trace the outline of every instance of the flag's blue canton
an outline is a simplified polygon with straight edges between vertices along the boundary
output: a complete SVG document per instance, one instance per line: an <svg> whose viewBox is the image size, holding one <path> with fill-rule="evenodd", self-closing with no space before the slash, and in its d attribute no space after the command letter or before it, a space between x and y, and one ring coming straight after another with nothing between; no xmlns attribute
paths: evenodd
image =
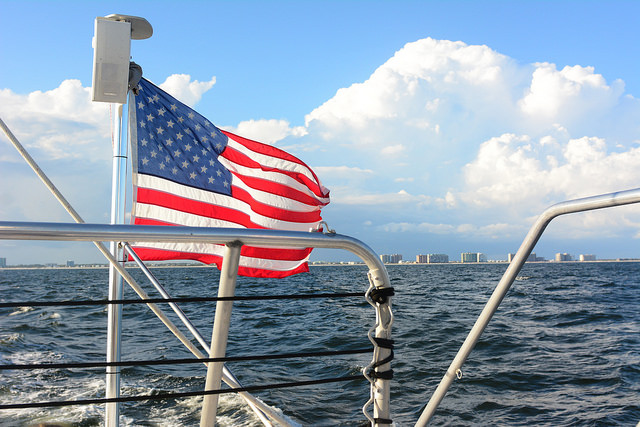
<svg viewBox="0 0 640 427"><path fill-rule="evenodd" d="M158 88L143 78L139 84L139 95L135 96L136 107L138 172L163 178L182 184L206 190L231 195L231 174L218 160L218 155L227 147L227 137L204 117Z"/></svg>

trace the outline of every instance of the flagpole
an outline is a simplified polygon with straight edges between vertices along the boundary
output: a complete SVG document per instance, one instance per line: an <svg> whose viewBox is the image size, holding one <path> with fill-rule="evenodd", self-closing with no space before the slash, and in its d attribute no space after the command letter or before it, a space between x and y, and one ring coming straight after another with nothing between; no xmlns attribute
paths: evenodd
<svg viewBox="0 0 640 427"><path fill-rule="evenodd" d="M111 106L112 120L111 124L112 136L113 160L111 219L110 224L124 224L126 212L126 188L128 140L122 136L124 109L130 87L130 65L131 39L147 39L154 33L151 25L143 18L125 15L112 14L105 17L97 17L95 21L95 36L93 40L94 56L92 84L92 101L109 102ZM109 304L108 310L106 362L120 362L121 353L121 337L122 305ZM123 276L118 271L124 271L124 251L120 243L110 242L110 253L118 265L110 264L108 300L123 299ZM116 398L120 396L120 366L107 366L105 394L107 398ZM115 427L119 426L119 403L106 403L105 410L105 427Z"/></svg>
<svg viewBox="0 0 640 427"><path fill-rule="evenodd" d="M128 142L122 135L123 111L123 104L112 104L113 166L112 189L111 224L124 224L126 205L126 173ZM108 309L107 342L107 349L106 362L121 362L121 354L122 304L109 304ZM106 398L112 398L120 397L120 366L108 366L106 373ZM111 263L109 269L109 300L118 300L123 299L123 278ZM105 425L109 427L118 426L119 414L119 405L115 403L106 403ZM116 242L110 242L110 254L124 267L123 251L121 245Z"/></svg>

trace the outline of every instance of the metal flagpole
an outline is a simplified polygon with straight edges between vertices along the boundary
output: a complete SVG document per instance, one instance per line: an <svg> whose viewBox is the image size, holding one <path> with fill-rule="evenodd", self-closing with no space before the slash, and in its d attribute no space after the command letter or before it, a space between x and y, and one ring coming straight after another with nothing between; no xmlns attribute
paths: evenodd
<svg viewBox="0 0 640 427"><path fill-rule="evenodd" d="M112 191L111 224L124 224L126 204L126 168L128 144L126 139L122 138L123 104L112 104L113 119L112 124L113 146L113 168ZM107 351L106 362L120 362L121 352L121 336L122 304L109 304L108 308ZM123 300L123 279L114 266L110 264L109 269L109 287L108 300ZM120 366L108 366L106 380L106 398L120 397ZM119 418L119 403L107 403L105 410L105 426L117 426ZM110 242L110 252L116 260L124 266L123 251L121 245L116 242Z"/></svg>
<svg viewBox="0 0 640 427"><path fill-rule="evenodd" d="M143 18L113 14L106 17L98 17L95 21L95 36L93 40L94 54L92 85L92 101L111 103L112 121L113 170L112 187L111 224L124 224L126 208L126 182L128 143L128 138L123 138L123 124L124 108L129 90L131 39L145 39L151 36L153 32L151 25ZM108 320L106 362L120 362L122 306L118 304L108 304ZM107 398L116 398L120 396L120 366L107 366L106 389L105 393ZM109 300L117 300L123 298L123 279L117 267L110 263L109 272ZM119 404L115 402L105 404L105 426L116 427L119 423ZM120 265L124 266L124 251L119 243L110 242L110 253Z"/></svg>

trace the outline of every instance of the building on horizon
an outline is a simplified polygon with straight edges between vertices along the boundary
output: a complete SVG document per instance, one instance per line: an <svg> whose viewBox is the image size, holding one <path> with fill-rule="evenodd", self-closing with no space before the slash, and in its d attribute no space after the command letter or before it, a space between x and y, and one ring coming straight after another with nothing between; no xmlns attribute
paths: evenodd
<svg viewBox="0 0 640 427"><path fill-rule="evenodd" d="M427 254L425 255L417 255L416 258L416 262L419 263L448 263L449 259L448 255L444 254Z"/></svg>
<svg viewBox="0 0 640 427"><path fill-rule="evenodd" d="M579 257L579 261L595 261L596 259L596 255L592 254L581 254Z"/></svg>
<svg viewBox="0 0 640 427"><path fill-rule="evenodd" d="M6 258L2 257L4 258L0 258L0 268L6 268L7 266L6 262Z"/></svg>
<svg viewBox="0 0 640 427"><path fill-rule="evenodd" d="M532 252L528 257L526 261L524 262L536 262L545 261L545 257L537 257L536 253ZM508 256L508 262L510 263L513 259L515 257L515 253L509 253Z"/></svg>
<svg viewBox="0 0 640 427"><path fill-rule="evenodd" d="M66 267L73 267L75 266L75 262L72 260L67 260L66 263Z"/></svg>
<svg viewBox="0 0 640 427"><path fill-rule="evenodd" d="M393 254L391 255L387 254L383 254L379 256L381 257L380 258L383 263L400 263L402 260L402 255L400 254Z"/></svg>
<svg viewBox="0 0 640 427"><path fill-rule="evenodd" d="M448 263L449 261L449 256L445 254L428 254L427 257L427 263Z"/></svg>
<svg viewBox="0 0 640 427"><path fill-rule="evenodd" d="M571 261L573 260L573 258L570 254L566 253L557 253L555 257L555 260L556 262Z"/></svg>
<svg viewBox="0 0 640 427"><path fill-rule="evenodd" d="M466 253L461 253L461 262L464 263L474 263L487 262L487 258L485 254L477 252L478 253L472 253L468 252Z"/></svg>

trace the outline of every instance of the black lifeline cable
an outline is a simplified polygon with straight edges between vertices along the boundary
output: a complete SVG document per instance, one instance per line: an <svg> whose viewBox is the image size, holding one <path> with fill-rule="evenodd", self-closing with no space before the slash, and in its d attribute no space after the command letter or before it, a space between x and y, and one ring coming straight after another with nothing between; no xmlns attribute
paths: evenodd
<svg viewBox="0 0 640 427"><path fill-rule="evenodd" d="M135 299L105 300L94 300L74 301L70 300L62 301L44 302L32 301L10 302L0 303L0 308L8 308L24 306L38 307L55 306L82 306L114 304L138 304L159 303L182 302L186 303L195 302L237 301L264 300L312 299L317 298L336 298L363 297L365 293L359 292L354 293L335 293L313 294L304 295L302 294L282 295L260 296L209 297L163 298Z"/></svg>
<svg viewBox="0 0 640 427"><path fill-rule="evenodd" d="M142 395L126 397L112 398L105 398L87 399L71 401L55 401L34 403L14 404L4 404L0 405L0 410L5 409L18 409L35 408L56 407L123 402L158 400L199 396L218 394L244 392L250 392L273 389L312 385L359 380L365 379L359 375L350 375L352 376L339 377L326 379L272 384L257 386L240 387L231 389L175 393L162 393L150 395Z"/></svg>
<svg viewBox="0 0 640 427"><path fill-rule="evenodd" d="M57 369L99 368L117 366L145 366L168 365L221 362L228 362L283 359L296 358L303 358L361 354L372 352L370 348L363 348L361 349L332 351L314 352L307 352L246 356L232 356L213 358L191 358L160 360L147 360L131 361L109 362L95 362L61 363L23 364L0 364L0 371L7 370Z"/></svg>

